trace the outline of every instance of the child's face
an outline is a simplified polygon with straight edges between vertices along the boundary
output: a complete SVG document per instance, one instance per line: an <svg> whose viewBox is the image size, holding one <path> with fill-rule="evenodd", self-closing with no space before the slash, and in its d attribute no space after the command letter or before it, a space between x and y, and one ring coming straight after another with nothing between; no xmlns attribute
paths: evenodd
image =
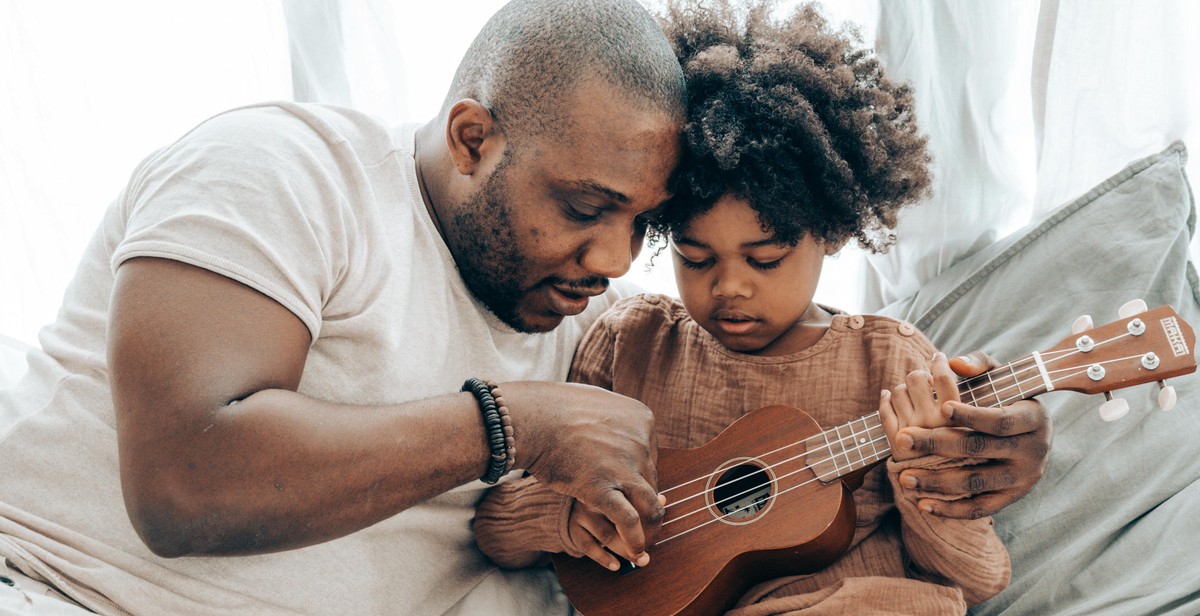
<svg viewBox="0 0 1200 616"><path fill-rule="evenodd" d="M772 235L763 231L754 210L743 200L726 194L707 212L693 219L682 233L672 241L676 278L681 298L691 317L726 347L739 352L763 355L783 355L805 348L822 332L803 326L824 312L812 308L812 299L816 289L825 253L824 245L807 235L795 246L777 243Z"/></svg>

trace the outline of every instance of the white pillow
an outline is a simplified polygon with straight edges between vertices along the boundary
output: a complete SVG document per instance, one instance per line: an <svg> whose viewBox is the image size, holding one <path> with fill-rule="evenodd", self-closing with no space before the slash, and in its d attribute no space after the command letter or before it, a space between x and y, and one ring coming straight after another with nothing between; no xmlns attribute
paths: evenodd
<svg viewBox="0 0 1200 616"><path fill-rule="evenodd" d="M1194 374L1171 380L1179 399L1176 409L1166 414L1156 406L1157 387L1151 383L1116 393L1131 402L1128 416L1108 424L1095 411L1104 398L1057 391L1040 397L1053 421L1054 439L1045 476L1028 496L995 516L997 532L1010 550L1013 564L1012 584L996 597L972 610L972 614L1142 614L1157 613L1200 614L1200 454L1200 383ZM1170 303L1192 327L1200 326L1200 284L1186 252L1195 227L1194 200L1184 172L1186 149L1178 142L1158 154L1139 160L1077 199L1017 233L955 265L925 285L916 295L886 307L880 313L913 322L949 355L983 348L1004 362L1047 348L1069 335L1072 322L1079 314L1091 314L1097 325L1117 319L1116 310L1129 299L1143 298L1151 308Z"/></svg>

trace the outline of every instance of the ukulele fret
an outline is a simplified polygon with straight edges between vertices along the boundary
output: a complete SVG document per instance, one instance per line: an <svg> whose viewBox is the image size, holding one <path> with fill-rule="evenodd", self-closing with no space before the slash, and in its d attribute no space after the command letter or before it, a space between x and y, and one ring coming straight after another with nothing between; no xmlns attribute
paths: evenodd
<svg viewBox="0 0 1200 616"><path fill-rule="evenodd" d="M808 466L819 480L829 483L884 459L892 453L878 412L823 431L818 435L805 440Z"/></svg>
<svg viewBox="0 0 1200 616"><path fill-rule="evenodd" d="M1034 362L1039 358L1028 356L974 377L963 380L958 385L960 397L964 402L969 398L972 405L987 408L994 408L1044 393L1053 389L1042 384L1044 368ZM987 387L992 392L976 396L976 390Z"/></svg>

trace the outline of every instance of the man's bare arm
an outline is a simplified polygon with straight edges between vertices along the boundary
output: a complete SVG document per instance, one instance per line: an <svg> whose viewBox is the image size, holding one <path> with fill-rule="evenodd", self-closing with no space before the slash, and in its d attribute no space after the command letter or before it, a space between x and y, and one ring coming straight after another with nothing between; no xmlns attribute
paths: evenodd
<svg viewBox="0 0 1200 616"><path fill-rule="evenodd" d="M458 393L390 406L348 406L312 399L297 393L310 341L308 330L295 315L273 300L233 280L196 267L169 260L142 258L128 261L118 269L110 317L108 362L116 409L122 485L129 514L140 536L159 556L260 553L302 547L339 537L372 525L430 497L479 477L486 467L488 455L479 408L472 394ZM652 416L641 403L592 387L547 383L505 383L503 388L518 436L518 463L556 488L592 504L610 516L635 547L644 546L644 525L655 526L662 514L654 489Z"/></svg>

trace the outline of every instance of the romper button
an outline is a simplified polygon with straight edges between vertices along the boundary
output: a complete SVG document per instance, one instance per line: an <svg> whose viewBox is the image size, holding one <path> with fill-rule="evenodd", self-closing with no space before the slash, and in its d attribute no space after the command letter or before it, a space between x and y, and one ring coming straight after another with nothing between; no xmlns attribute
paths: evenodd
<svg viewBox="0 0 1200 616"><path fill-rule="evenodd" d="M15 582L12 579L5 576L0 576L0 583L10 586L15 586Z"/></svg>
<svg viewBox="0 0 1200 616"><path fill-rule="evenodd" d="M864 324L864 318L860 315L854 315L849 318L848 323L849 327L854 330L857 330L862 328Z"/></svg>
<svg viewBox="0 0 1200 616"><path fill-rule="evenodd" d="M899 326L899 331L902 335L906 336L910 336L914 334L915 330L913 326L905 322L901 322Z"/></svg>

